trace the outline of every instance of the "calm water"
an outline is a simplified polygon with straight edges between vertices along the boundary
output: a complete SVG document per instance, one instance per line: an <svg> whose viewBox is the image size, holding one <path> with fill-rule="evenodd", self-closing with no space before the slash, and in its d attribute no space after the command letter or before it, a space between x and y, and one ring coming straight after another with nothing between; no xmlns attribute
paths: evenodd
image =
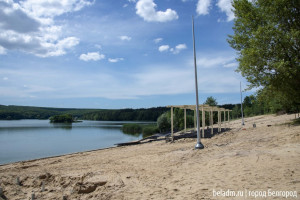
<svg viewBox="0 0 300 200"><path fill-rule="evenodd" d="M66 124L53 124L49 123L49 120L13 120L11 121L0 121L0 164L8 163L39 158L65 154L97 149L114 146L114 144L124 142L135 140L141 138L141 136L133 136L124 134L121 129L123 123L131 123L129 122L115 122L93 121L84 121L80 123Z"/></svg>

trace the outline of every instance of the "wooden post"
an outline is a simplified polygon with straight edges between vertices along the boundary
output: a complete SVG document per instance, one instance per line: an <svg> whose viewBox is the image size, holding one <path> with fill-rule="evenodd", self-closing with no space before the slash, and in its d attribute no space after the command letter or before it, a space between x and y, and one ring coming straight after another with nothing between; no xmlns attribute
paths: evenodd
<svg viewBox="0 0 300 200"><path fill-rule="evenodd" d="M205 123L205 113L203 105L202 108L202 136L204 139L204 135Z"/></svg>
<svg viewBox="0 0 300 200"><path fill-rule="evenodd" d="M212 112L208 111L209 119L209 124L211 130L211 113Z"/></svg>
<svg viewBox="0 0 300 200"><path fill-rule="evenodd" d="M220 131L220 110L218 108L218 134Z"/></svg>
<svg viewBox="0 0 300 200"><path fill-rule="evenodd" d="M36 198L35 197L35 193L32 193L31 196L31 200L35 200Z"/></svg>
<svg viewBox="0 0 300 200"><path fill-rule="evenodd" d="M210 114L211 122L211 135L213 135L213 123L214 125L213 118L213 110L211 107L211 116Z"/></svg>
<svg viewBox="0 0 300 200"><path fill-rule="evenodd" d="M229 127L230 120L230 111L228 109L228 129L230 126Z"/></svg>
<svg viewBox="0 0 300 200"><path fill-rule="evenodd" d="M20 178L18 176L16 179L16 184L20 186L21 186Z"/></svg>
<svg viewBox="0 0 300 200"><path fill-rule="evenodd" d="M171 106L171 132L172 142L174 139L173 126L173 106Z"/></svg>
<svg viewBox="0 0 300 200"><path fill-rule="evenodd" d="M184 110L184 133L186 133L186 107Z"/></svg>
<svg viewBox="0 0 300 200"><path fill-rule="evenodd" d="M224 127L226 131L226 111L224 109Z"/></svg>
<svg viewBox="0 0 300 200"><path fill-rule="evenodd" d="M42 181L41 192L44 192L45 190L45 183L46 182Z"/></svg>

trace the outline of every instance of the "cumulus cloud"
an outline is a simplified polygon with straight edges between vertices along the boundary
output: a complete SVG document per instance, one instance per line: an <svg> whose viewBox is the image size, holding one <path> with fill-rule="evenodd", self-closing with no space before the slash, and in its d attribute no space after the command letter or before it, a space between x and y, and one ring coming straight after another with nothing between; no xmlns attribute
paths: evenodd
<svg viewBox="0 0 300 200"><path fill-rule="evenodd" d="M31 17L26 14L20 7L12 5L12 1L10 5L8 2L4 2L0 1L0 16L1 20L0 25L1 29L7 30L11 30L19 33L23 33L34 32L38 31L40 24L38 21Z"/></svg>
<svg viewBox="0 0 300 200"><path fill-rule="evenodd" d="M112 63L116 63L124 60L124 58L109 58L108 61Z"/></svg>
<svg viewBox="0 0 300 200"><path fill-rule="evenodd" d="M227 21L231 21L235 18L234 14L232 10L233 10L232 4L232 0L218 0L217 6L221 9L221 11L226 13L227 17Z"/></svg>
<svg viewBox="0 0 300 200"><path fill-rule="evenodd" d="M157 38L153 40L156 44L161 42L163 39L164 38Z"/></svg>
<svg viewBox="0 0 300 200"><path fill-rule="evenodd" d="M178 19L178 15L177 15L176 11L173 10L169 8L165 11L156 11L156 9L157 5L155 4L153 0L139 0L136 4L136 14L143 18L145 21L152 22L165 22L174 20Z"/></svg>
<svg viewBox="0 0 300 200"><path fill-rule="evenodd" d="M128 36L119 36L120 39L124 41L130 41L132 38Z"/></svg>
<svg viewBox="0 0 300 200"><path fill-rule="evenodd" d="M98 52L89 52L86 54L81 54L79 58L80 60L87 61L91 61L89 60L96 61L101 60L105 58L105 55L101 54Z"/></svg>
<svg viewBox="0 0 300 200"><path fill-rule="evenodd" d="M161 52L168 51L170 47L168 46L170 45L162 45L157 49Z"/></svg>
<svg viewBox="0 0 300 200"><path fill-rule="evenodd" d="M174 54L178 54L179 53L183 50L187 48L186 44L179 44L174 48L176 49L172 48L171 50Z"/></svg>
<svg viewBox="0 0 300 200"><path fill-rule="evenodd" d="M170 48L170 46L168 45L162 45L157 49L161 52L164 52L169 51L173 53L173 54L177 54L181 52L183 50L187 48L186 44L179 44L174 48Z"/></svg>
<svg viewBox="0 0 300 200"><path fill-rule="evenodd" d="M21 6L31 15L37 17L48 17L53 18L53 17L61 15L65 13L71 12L78 11L84 7L87 6L91 5L95 2L94 1L84 0L63 0L65 1L57 0L50 0L52 1L46 0L38 0L40 1L34 0L28 0L21 2Z"/></svg>
<svg viewBox="0 0 300 200"><path fill-rule="evenodd" d="M4 47L0 46L0 55L2 55L6 54L6 49Z"/></svg>
<svg viewBox="0 0 300 200"><path fill-rule="evenodd" d="M204 55L206 56L202 56L196 61L198 62L198 66L204 68L212 68L223 67L227 68L237 66L237 64L235 61L235 57L233 56L215 55Z"/></svg>
<svg viewBox="0 0 300 200"><path fill-rule="evenodd" d="M93 2L85 0L63 0L65 1L55 0L50 1L42 0L37 1L33 0L29 0L14 2L10 0L5 1L0 1L0 53L6 53L10 50L15 50L33 54L41 57L58 56L66 54L67 50L79 44L79 39L75 37L69 36L62 37L62 26L56 26L54 18L55 17L65 13L77 11L81 9L85 6L91 5Z"/></svg>
<svg viewBox="0 0 300 200"><path fill-rule="evenodd" d="M238 67L238 63L237 62L234 62L226 64L223 66L226 68L237 68Z"/></svg>
<svg viewBox="0 0 300 200"><path fill-rule="evenodd" d="M223 12L227 15L227 20L228 22L233 20L235 17L233 12L232 11L233 7L232 6L232 0L215 0L217 1L216 6ZM210 9L212 2L212 0L198 0L196 11L198 15L205 15L209 14ZM218 22L223 21L219 19Z"/></svg>
<svg viewBox="0 0 300 200"><path fill-rule="evenodd" d="M197 4L196 12L200 15L205 15L209 14L209 9L211 4L211 0L199 0Z"/></svg>

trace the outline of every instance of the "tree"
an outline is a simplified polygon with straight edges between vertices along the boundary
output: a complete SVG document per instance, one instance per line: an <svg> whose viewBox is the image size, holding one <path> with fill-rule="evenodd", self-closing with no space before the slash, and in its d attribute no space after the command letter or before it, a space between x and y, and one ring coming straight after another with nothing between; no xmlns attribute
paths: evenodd
<svg viewBox="0 0 300 200"><path fill-rule="evenodd" d="M72 115L68 114L65 114L61 115L56 115L49 118L50 119L50 123L70 123L74 122L73 117Z"/></svg>
<svg viewBox="0 0 300 200"><path fill-rule="evenodd" d="M300 84L300 11L300 0L258 0L254 1L242 0L233 0L234 13L236 17L233 29L235 35L230 35L228 41L232 48L238 51L239 55L238 59L239 63L238 71L247 79L250 84L249 89L256 87L262 86L269 91L268 94L274 94L279 93L285 100L286 107L300 104L300 92L299 88Z"/></svg>
<svg viewBox="0 0 300 200"><path fill-rule="evenodd" d="M158 130L159 128L160 132L165 132L169 130L170 130L171 123L170 120L170 115L169 117L168 112L163 113L161 116L158 117L157 122Z"/></svg>
<svg viewBox="0 0 300 200"><path fill-rule="evenodd" d="M206 101L203 103L211 106L217 106L217 102L216 99L211 96L209 97L207 97Z"/></svg>

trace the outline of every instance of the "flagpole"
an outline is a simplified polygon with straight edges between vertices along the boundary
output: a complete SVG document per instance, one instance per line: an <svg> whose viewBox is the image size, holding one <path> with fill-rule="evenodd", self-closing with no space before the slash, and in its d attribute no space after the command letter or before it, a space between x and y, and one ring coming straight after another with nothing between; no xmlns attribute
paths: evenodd
<svg viewBox="0 0 300 200"><path fill-rule="evenodd" d="M196 106L197 124L197 143L195 147L195 149L203 149L204 147L200 140L200 127L199 110L199 106L198 91L197 74L196 54L195 46L195 42L194 25L194 18L192 15L192 25L193 39L193 43L194 61L195 79L196 98Z"/></svg>

